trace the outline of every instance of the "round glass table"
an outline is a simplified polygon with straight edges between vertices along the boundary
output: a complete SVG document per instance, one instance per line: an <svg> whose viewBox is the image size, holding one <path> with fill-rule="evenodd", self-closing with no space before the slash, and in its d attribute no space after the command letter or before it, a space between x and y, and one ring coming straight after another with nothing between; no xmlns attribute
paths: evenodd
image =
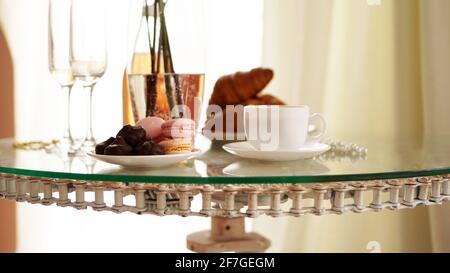
<svg viewBox="0 0 450 273"><path fill-rule="evenodd" d="M307 214L324 215L351 212L360 213L394 209L412 208L422 205L435 205L450 200L450 143L448 136L433 136L420 139L414 137L370 136L348 136L339 138L366 148L368 152L363 154L351 152L341 153L334 149L316 158L289 162L267 162L245 159L229 154L222 149L223 142L216 141L212 142L202 136L197 136L196 147L202 150L202 154L196 158L171 167L159 169L128 169L96 161L89 157L70 157L54 149L34 151L15 149L13 139L0 139L0 198L36 204L76 208L80 210L90 208L97 211L130 212L137 214L195 216L212 217L212 230L193 234L188 237L188 248L197 252L224 251L264 251L270 244L264 237L254 233L245 233L244 218L265 215L276 217L288 216L297 217Z"/></svg>
<svg viewBox="0 0 450 273"><path fill-rule="evenodd" d="M8 139L0 140L0 173L24 176L32 176L51 179L61 179L95 181L150 183L207 184L248 184L307 183L394 179L449 174L450 170L449 138L444 136L431 138L426 140L412 140L407 137L402 138L388 137L353 137L351 142L367 148L368 152L365 157L333 156L331 151L324 156L311 160L303 160L292 162L266 162L239 158L222 150L222 142L212 142L202 136L198 136L196 146L204 152L195 159L171 167L160 169L126 169L108 164L80 157L70 157L50 151L34 151L13 149L14 139Z"/></svg>

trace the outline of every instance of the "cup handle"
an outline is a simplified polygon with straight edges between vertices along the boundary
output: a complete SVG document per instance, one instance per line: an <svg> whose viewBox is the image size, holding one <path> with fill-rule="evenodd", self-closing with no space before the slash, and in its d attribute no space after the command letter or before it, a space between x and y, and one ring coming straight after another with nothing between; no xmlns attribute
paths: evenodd
<svg viewBox="0 0 450 273"><path fill-rule="evenodd" d="M318 129L312 132L312 134L309 134L306 143L309 144L314 144L316 143L326 134L327 128L326 120L322 114L316 114L318 113L311 115L309 121L310 124L317 120L319 120L321 124L320 127L320 129Z"/></svg>

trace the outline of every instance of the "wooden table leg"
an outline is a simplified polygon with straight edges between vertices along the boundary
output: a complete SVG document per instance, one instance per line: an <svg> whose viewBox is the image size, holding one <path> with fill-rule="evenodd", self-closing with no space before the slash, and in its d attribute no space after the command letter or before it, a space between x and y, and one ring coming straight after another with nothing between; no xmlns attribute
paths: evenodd
<svg viewBox="0 0 450 273"><path fill-rule="evenodd" d="M270 241L264 237L256 233L245 233L245 218L243 217L234 218L212 217L211 224L211 230L194 233L187 236L187 248L195 252L204 253L229 252L263 252L268 249L270 245Z"/></svg>

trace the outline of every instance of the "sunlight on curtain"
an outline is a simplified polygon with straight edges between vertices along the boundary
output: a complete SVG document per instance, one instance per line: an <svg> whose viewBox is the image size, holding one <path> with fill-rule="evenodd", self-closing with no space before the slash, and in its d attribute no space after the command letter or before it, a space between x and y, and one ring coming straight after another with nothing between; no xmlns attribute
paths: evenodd
<svg viewBox="0 0 450 273"><path fill-rule="evenodd" d="M169 217L163 218L126 214L120 215L87 211L82 212L54 207L43 208L38 205L18 204L18 251L96 251L181 252L185 251L185 236L191 232L209 228L209 219ZM11 49L15 66L16 132L19 139L49 139L58 137L61 131L61 101L59 88L48 73L47 56L47 0L0 0L0 20ZM261 62L262 18L263 2L258 0L217 0L213 1L191 0L177 0L190 7L204 5L200 12L189 16L204 16L205 59L201 61L206 73L206 98L211 91L216 79L222 75L259 66ZM128 10L128 0L109 0L107 5L108 21L108 67L105 75L98 84L94 93L94 133L98 139L106 138L118 131L122 122L121 99L122 78L126 61ZM84 125L83 92L78 86L73 93L73 118L74 128L78 135L82 134ZM72 168L83 171L85 167L81 162L76 162ZM176 5L176 1L172 0L170 5ZM180 9L174 13L184 11ZM192 9L188 12L197 12Z"/></svg>
<svg viewBox="0 0 450 273"><path fill-rule="evenodd" d="M422 59L423 87L425 91L423 95L425 130L425 135L440 134L450 134L450 129L449 123L450 115L450 108L447 103L450 101L450 79L449 75L450 67L450 33L447 28L450 24L450 1L446 0L437 0L433 1L421 1L421 14L422 22L421 26L422 38ZM450 252L450 206L437 206L429 209L433 250L439 252Z"/></svg>
<svg viewBox="0 0 450 273"><path fill-rule="evenodd" d="M277 77L268 91L294 104L307 104L312 106L313 111L324 113L330 125L329 137L346 135L348 140L355 134L399 134L414 137L419 147L426 131L439 131L439 125L449 122L449 109L443 105L450 98L448 78L448 30L442 26L449 25L450 10L446 1L393 0L382 0L380 5L369 5L365 0L331 1L287 0L283 1L265 0L264 28L264 39L263 64L275 68ZM430 251L434 249L432 243L443 239L445 225L440 228L439 236L432 230L434 225L439 225L439 219L435 217L429 222L429 209L421 208L413 211L391 212L372 214L317 217L309 216L298 219L284 219L274 222L270 219L258 219L255 223L256 230L270 235L274 242L272 250L315 252L319 251L344 252L348 251L365 252L367 244L372 241L379 242L383 251ZM421 24L426 24L425 32L421 37ZM426 5L430 5L424 17L422 10ZM430 13L437 13L441 10L437 19ZM440 209L448 211L449 205Z"/></svg>

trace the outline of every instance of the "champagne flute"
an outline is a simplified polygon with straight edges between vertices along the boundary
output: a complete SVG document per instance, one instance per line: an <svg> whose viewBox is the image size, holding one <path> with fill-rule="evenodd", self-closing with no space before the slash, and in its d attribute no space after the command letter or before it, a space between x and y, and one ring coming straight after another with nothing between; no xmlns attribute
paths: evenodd
<svg viewBox="0 0 450 273"><path fill-rule="evenodd" d="M70 26L70 0L49 0L48 28L49 69L50 73L63 91L65 108L64 113L64 130L60 145L63 150L71 150L74 143L71 131L70 122L70 99L72 87L74 83L74 78L71 69L69 58L70 36L69 32Z"/></svg>
<svg viewBox="0 0 450 273"><path fill-rule="evenodd" d="M106 23L105 12L106 2L103 0L72 0L71 10L70 39L70 56L71 70L76 80L80 81L86 90L87 116L87 131L81 147L82 151L91 151L95 146L96 142L93 135L92 120L92 96L94 87L100 78L104 75L107 65L106 30Z"/></svg>

